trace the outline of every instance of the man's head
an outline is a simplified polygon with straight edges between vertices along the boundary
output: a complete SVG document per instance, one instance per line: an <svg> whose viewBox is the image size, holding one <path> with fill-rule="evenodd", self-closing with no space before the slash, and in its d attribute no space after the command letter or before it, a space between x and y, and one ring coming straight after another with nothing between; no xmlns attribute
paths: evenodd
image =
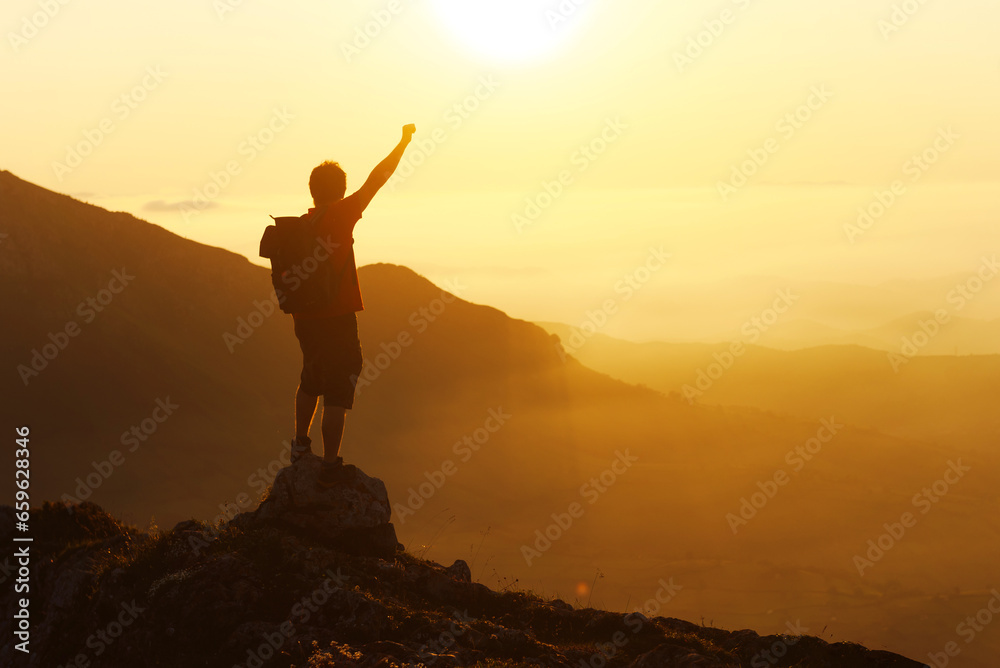
<svg viewBox="0 0 1000 668"><path fill-rule="evenodd" d="M318 166L312 171L309 182L310 191L316 206L338 201L344 197L346 192L346 174L337 162L327 161Z"/></svg>

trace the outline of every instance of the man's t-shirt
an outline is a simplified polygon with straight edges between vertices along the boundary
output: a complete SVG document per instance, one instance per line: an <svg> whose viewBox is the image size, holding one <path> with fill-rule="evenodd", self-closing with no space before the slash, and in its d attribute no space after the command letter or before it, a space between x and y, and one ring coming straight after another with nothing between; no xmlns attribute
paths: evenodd
<svg viewBox="0 0 1000 668"><path fill-rule="evenodd" d="M341 315L364 310L358 278L353 248L353 228L362 216L363 208L356 197L352 195L328 206L326 212L316 225L316 232L318 236L332 243L335 247L326 261L332 263L335 278L340 277L334 300L327 306L317 309L293 314L293 318L317 318ZM308 214L312 214L317 210L311 207Z"/></svg>

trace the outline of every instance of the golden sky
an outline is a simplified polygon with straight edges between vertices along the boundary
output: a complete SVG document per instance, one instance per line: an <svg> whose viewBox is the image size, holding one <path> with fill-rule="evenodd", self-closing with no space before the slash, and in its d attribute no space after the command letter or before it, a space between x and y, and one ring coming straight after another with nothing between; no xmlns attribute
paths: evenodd
<svg viewBox="0 0 1000 668"><path fill-rule="evenodd" d="M996 250L1000 135L1000 4L990 0L840 0L732 0L668 3L643 0L396 0L274 3L255 0L186 0L170 3L9 0L2 11L5 106L2 168L43 186L150 220L187 237L254 256L267 215L295 214L308 205L308 170L325 158L341 161L354 188L394 145L405 122L419 128L395 182L376 198L355 234L359 262L401 262L435 280L462 279L469 299L493 304L519 317L571 322L661 246L672 257L609 332L651 338L643 319L681 286L753 276L860 282L972 272L983 252Z"/></svg>

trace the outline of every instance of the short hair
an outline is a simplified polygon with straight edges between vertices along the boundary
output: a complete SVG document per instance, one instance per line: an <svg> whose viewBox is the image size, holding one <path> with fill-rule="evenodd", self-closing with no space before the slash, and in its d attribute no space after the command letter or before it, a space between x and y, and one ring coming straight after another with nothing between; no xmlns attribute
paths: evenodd
<svg viewBox="0 0 1000 668"><path fill-rule="evenodd" d="M310 192L316 205L342 199L346 192L346 173L336 161L326 161L313 169L309 181Z"/></svg>

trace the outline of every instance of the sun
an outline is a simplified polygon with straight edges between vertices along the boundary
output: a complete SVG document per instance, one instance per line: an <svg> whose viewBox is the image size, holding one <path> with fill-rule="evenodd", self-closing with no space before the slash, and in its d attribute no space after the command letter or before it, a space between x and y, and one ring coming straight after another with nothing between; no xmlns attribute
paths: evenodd
<svg viewBox="0 0 1000 668"><path fill-rule="evenodd" d="M576 11L569 15L559 10L556 3L533 0L432 0L433 7L452 36L466 47L493 60L512 62L536 61L555 51L567 38L572 24L576 23ZM569 5L576 7L576 2Z"/></svg>

